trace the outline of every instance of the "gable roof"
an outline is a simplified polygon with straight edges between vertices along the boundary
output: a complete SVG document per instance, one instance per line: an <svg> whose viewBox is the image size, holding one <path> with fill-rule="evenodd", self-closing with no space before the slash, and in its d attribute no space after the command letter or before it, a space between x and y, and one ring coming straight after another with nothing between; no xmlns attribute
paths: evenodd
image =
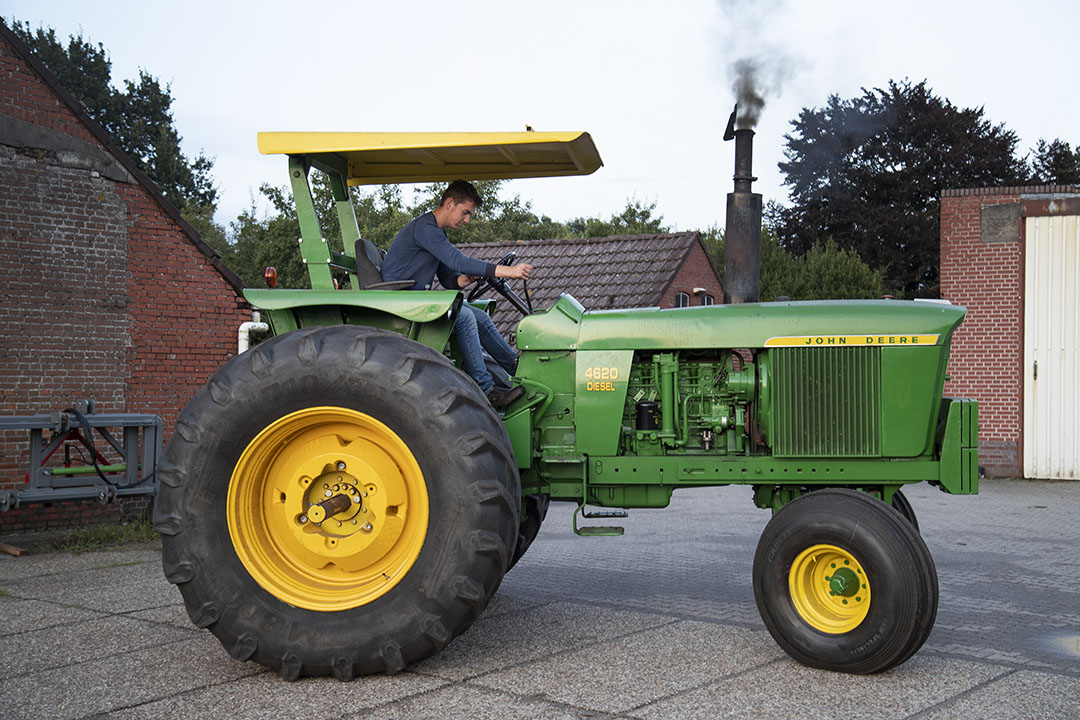
<svg viewBox="0 0 1080 720"><path fill-rule="evenodd" d="M466 255L493 263L512 250L517 252L516 262L528 262L534 269L528 288L533 307L538 310L548 307L564 292L570 293L588 310L657 306L688 257L695 243L701 244L700 233L696 232L673 233L492 243L469 243L456 245ZM494 320L501 333L507 335L517 323L520 315L504 300L496 295L500 302ZM510 280L511 288L524 298L522 281Z"/></svg>
<svg viewBox="0 0 1080 720"><path fill-rule="evenodd" d="M181 215L179 210L165 197L157 186L113 140L109 134L88 114L84 106L65 88L61 85L58 79L37 57L29 46L24 43L0 18L0 35L53 92L74 114L87 129L105 148L115 161L127 171L131 178L138 182L185 234L196 248L206 257L208 261L234 289L241 298L244 284L237 274L226 266L218 253L203 240L200 235ZM6 127L27 136L26 122L9 123ZM103 175L115 180L121 180L121 174L110 173L109 162L101 168Z"/></svg>

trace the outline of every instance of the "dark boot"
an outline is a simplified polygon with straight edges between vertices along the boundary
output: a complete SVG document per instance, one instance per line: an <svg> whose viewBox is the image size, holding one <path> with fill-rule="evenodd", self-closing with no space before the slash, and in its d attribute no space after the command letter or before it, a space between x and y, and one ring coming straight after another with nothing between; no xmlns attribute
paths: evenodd
<svg viewBox="0 0 1080 720"><path fill-rule="evenodd" d="M518 385L516 385L508 389L496 386L487 395L489 401L494 408L500 411L504 410L511 404L525 394L524 388Z"/></svg>

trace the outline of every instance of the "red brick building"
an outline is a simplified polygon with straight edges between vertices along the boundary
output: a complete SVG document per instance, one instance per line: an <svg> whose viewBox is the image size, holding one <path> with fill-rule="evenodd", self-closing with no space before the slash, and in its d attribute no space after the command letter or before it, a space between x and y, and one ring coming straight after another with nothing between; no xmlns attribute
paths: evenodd
<svg viewBox="0 0 1080 720"><path fill-rule="evenodd" d="M979 400L980 464L989 476L1079 478L1080 429L1077 344L1080 325L1080 260L1078 220L1080 213L1080 189L1074 186L1041 186L946 190L941 203L941 297L967 308L969 314L954 337L946 394Z"/></svg>
<svg viewBox="0 0 1080 720"><path fill-rule="evenodd" d="M517 262L527 262L537 267L528 286L534 308L547 308L564 292L571 294L588 310L641 307L671 307L723 303L723 293L718 273L697 232L672 233L514 242L461 244L457 247L468 255L493 263L512 250L518 253ZM510 338L520 316L507 302L501 302L494 318L500 332ZM523 290L519 281L511 281L511 285L520 296Z"/></svg>
<svg viewBox="0 0 1080 720"><path fill-rule="evenodd" d="M94 398L99 412L154 413L164 417L167 438L174 418L189 398L236 349L236 327L251 316L240 293L241 283L160 192L13 33L0 22L0 359L0 415L27 415L63 410L79 399ZM83 513L79 508L32 506L0 514L0 531L76 522ZM28 442L24 433L0 433L0 491L19 488L26 471ZM106 513L119 514L123 508L106 508Z"/></svg>

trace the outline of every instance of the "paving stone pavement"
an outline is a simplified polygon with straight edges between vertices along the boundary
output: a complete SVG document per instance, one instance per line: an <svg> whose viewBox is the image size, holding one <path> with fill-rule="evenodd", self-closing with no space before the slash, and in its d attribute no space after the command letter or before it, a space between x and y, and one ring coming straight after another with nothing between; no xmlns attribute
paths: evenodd
<svg viewBox="0 0 1080 720"><path fill-rule="evenodd" d="M213 636L189 623L177 590L164 580L156 544L77 554L56 553L0 558L0 717L5 718L363 718L834 718L842 716L893 718L1080 718L1080 494L1080 482L984 481L978 497L952 497L924 484L906 490L936 563L941 587L938 621L924 648L908 662L884 674L864 678L811 669L792 661L773 642L758 617L750 581L753 552L769 513L754 508L747 487L677 491L668 510L631 511L623 538L578 538L571 531L572 506L554 505L536 543L510 574L479 621L440 654L395 676L372 676L345 683L330 679L283 680L259 666L231 660Z"/></svg>

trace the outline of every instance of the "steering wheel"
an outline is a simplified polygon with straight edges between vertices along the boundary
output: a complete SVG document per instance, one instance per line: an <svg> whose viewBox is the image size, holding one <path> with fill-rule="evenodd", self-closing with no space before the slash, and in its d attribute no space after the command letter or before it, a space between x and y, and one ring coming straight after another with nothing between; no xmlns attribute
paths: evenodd
<svg viewBox="0 0 1080 720"><path fill-rule="evenodd" d="M471 302L487 291L490 287L504 297L523 315L528 315L532 313L531 302L527 302L528 298L527 284L525 287L526 301L522 299L509 285L506 278L493 278L483 277L477 281L476 285L468 295L466 301ZM494 264L508 266L513 264L517 256L516 251L510 251Z"/></svg>

